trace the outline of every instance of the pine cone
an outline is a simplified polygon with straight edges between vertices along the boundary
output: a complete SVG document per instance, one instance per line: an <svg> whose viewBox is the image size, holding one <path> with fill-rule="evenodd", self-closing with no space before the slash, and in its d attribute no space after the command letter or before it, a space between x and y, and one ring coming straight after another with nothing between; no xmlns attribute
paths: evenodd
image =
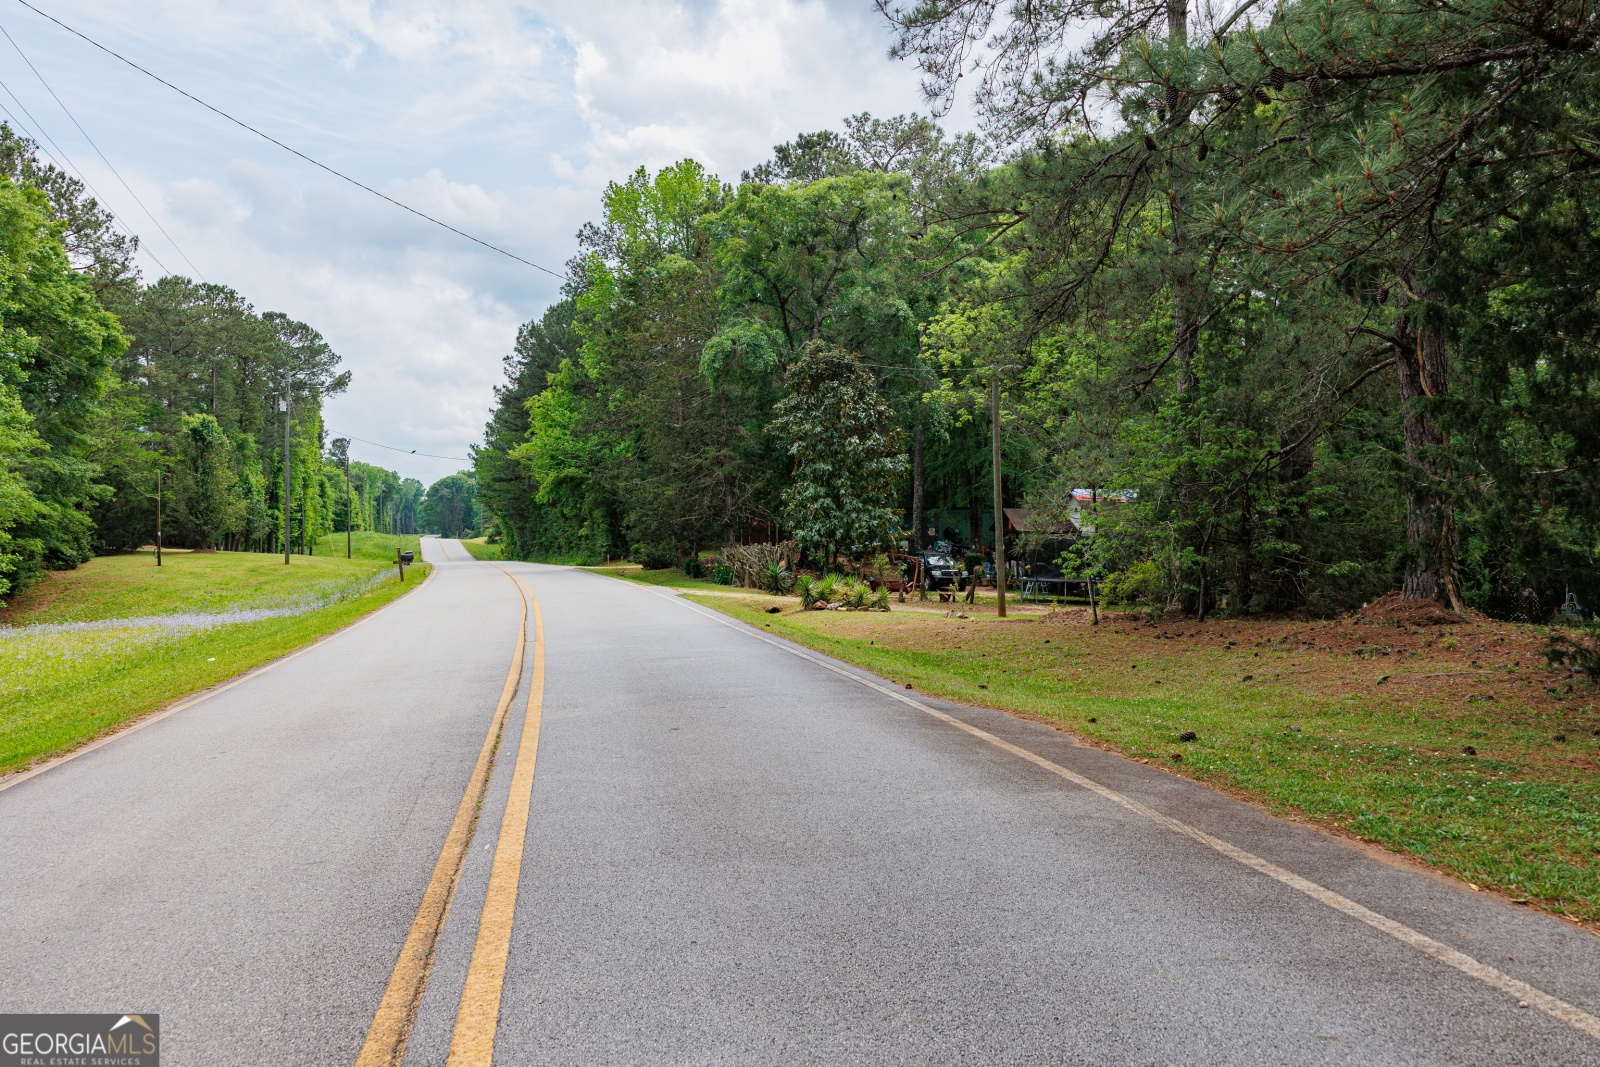
<svg viewBox="0 0 1600 1067"><path fill-rule="evenodd" d="M1321 83L1319 78L1315 75L1311 75L1306 78L1305 83L1306 89L1309 94L1314 96L1319 94L1321 90Z"/></svg>
<svg viewBox="0 0 1600 1067"><path fill-rule="evenodd" d="M1269 72L1269 81L1274 91L1281 91L1287 81L1287 74L1281 67L1273 66Z"/></svg>
<svg viewBox="0 0 1600 1067"><path fill-rule="evenodd" d="M1174 86L1168 85L1165 91L1165 100L1166 106L1169 112L1175 112L1181 96L1180 91Z"/></svg>
<svg viewBox="0 0 1600 1067"><path fill-rule="evenodd" d="M1235 103L1240 99L1240 94L1237 88L1230 85L1222 87L1219 91L1219 94L1223 100L1230 104Z"/></svg>
<svg viewBox="0 0 1600 1067"><path fill-rule="evenodd" d="M1158 146L1154 138L1149 133L1145 133L1143 138L1143 142L1146 149L1153 152L1157 150Z"/></svg>
<svg viewBox="0 0 1600 1067"><path fill-rule="evenodd" d="M1207 157L1209 153L1209 148L1207 143L1202 139L1198 146L1196 158L1198 162L1203 162Z"/></svg>
<svg viewBox="0 0 1600 1067"><path fill-rule="evenodd" d="M1252 95L1257 102L1263 104L1268 104L1272 102L1272 98L1266 89L1258 86L1253 91Z"/></svg>

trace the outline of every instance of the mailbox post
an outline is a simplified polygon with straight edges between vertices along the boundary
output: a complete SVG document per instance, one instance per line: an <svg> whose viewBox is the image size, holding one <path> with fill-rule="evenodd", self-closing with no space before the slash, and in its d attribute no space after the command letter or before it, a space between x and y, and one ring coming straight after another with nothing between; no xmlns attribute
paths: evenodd
<svg viewBox="0 0 1600 1067"><path fill-rule="evenodd" d="M410 563L414 562L414 553L409 550L403 551L397 548L397 566L399 570L399 581L404 582L405 566Z"/></svg>

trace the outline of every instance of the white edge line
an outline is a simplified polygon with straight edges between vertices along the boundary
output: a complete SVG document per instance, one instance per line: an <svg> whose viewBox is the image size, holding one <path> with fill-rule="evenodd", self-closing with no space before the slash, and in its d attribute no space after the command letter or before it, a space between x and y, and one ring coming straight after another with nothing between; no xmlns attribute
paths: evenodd
<svg viewBox="0 0 1600 1067"><path fill-rule="evenodd" d="M675 602L718 623L773 646L916 709L1094 793L1126 809L1200 843L1229 858L1369 926L1595 1038L1600 1039L1600 1018L1381 914L1349 900L1327 888L1190 825L1166 815L1118 791L892 689L765 634L745 624L685 600L677 594L657 593L658 597Z"/></svg>
<svg viewBox="0 0 1600 1067"><path fill-rule="evenodd" d="M28 780L163 720L168 717L217 696L353 630L403 601L401 596L328 634L323 635L307 645L250 670L226 682L181 699L177 703L147 714L129 723L113 728L112 732L29 769L0 778L0 793ZM432 579L437 571L431 567L422 584L407 592L421 591Z"/></svg>

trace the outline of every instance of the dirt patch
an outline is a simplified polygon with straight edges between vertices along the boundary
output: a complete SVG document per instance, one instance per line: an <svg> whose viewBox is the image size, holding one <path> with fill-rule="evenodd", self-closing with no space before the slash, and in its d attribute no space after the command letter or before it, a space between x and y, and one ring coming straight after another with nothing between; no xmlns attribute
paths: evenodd
<svg viewBox="0 0 1600 1067"><path fill-rule="evenodd" d="M1392 592L1362 607L1353 617L1369 622L1386 623L1391 625L1440 626L1458 624L1469 620L1465 617L1454 614L1435 601L1405 600L1399 592Z"/></svg>

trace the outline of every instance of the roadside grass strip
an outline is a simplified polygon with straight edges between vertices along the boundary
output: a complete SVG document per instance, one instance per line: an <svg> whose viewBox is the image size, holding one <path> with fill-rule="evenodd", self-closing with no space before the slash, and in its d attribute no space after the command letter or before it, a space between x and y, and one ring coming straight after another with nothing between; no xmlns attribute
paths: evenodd
<svg viewBox="0 0 1600 1067"><path fill-rule="evenodd" d="M474 559L480 561L499 561L502 557L502 545L498 543L490 545L484 537L472 539L463 539L459 541Z"/></svg>
<svg viewBox="0 0 1600 1067"><path fill-rule="evenodd" d="M1158 633L1056 625L1044 619L968 620L907 611L875 616L829 612L766 614L764 598L704 597L696 602L940 698L1030 714L1107 748L1263 804L1274 814L1301 818L1423 861L1472 885L1496 889L1515 901L1591 924L1600 923L1600 772L1600 715L1583 689L1561 693L1544 667L1474 671L1420 657L1401 665L1308 649L1259 652L1212 637L1182 645Z"/></svg>
<svg viewBox="0 0 1600 1067"><path fill-rule="evenodd" d="M413 551L417 559L421 559L419 535L401 535L362 531L351 533L349 546L353 560L368 560L393 564L396 559L396 551ZM315 545L315 558L344 559L347 547L346 534L334 533L318 539Z"/></svg>
<svg viewBox="0 0 1600 1067"><path fill-rule="evenodd" d="M90 561L65 588L5 613L10 625L0 625L0 774L17 771L76 747L189 694L206 689L303 646L350 623L421 584L426 568L401 585L390 569L363 562L300 566L301 558L286 569L279 560L271 581L259 581L260 556L221 553L191 556L171 555L158 572L147 555ZM159 606L174 609L162 614L118 614ZM220 607L232 579L233 606ZM193 574L178 575L193 560ZM91 610L103 617L82 617Z"/></svg>
<svg viewBox="0 0 1600 1067"><path fill-rule="evenodd" d="M1599 1017L1330 890L1202 830L1164 814L1108 786L927 705L900 690L859 675L765 635L761 630L738 626L723 615L762 627L776 628L763 615L723 603L703 603L687 598L678 598L685 608L912 708L1093 793L1114 804L1196 842L1448 966L1518 1000L1518 1007L1531 1007L1596 1039L1600 1039Z"/></svg>
<svg viewBox="0 0 1600 1067"><path fill-rule="evenodd" d="M669 568L648 570L628 565L608 565L584 568L593 572L645 585L687 590L713 592L740 592L755 595L753 590L737 590L732 587L719 585L708 580L689 577L679 568Z"/></svg>

